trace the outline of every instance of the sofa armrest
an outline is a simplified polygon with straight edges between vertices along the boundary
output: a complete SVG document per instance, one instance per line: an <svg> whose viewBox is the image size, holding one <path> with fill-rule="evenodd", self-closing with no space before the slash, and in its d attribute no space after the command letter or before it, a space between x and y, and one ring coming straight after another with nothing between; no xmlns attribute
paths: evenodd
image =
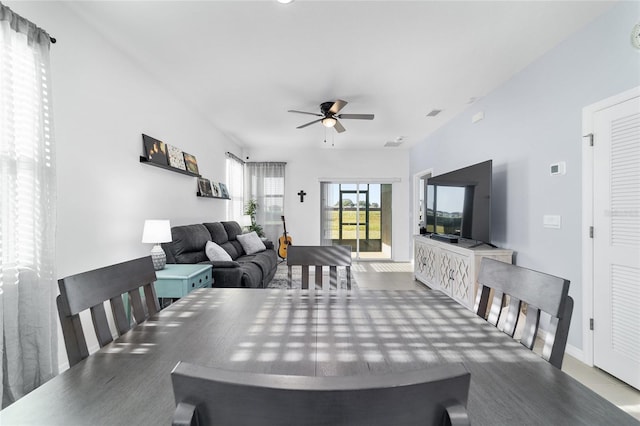
<svg viewBox="0 0 640 426"><path fill-rule="evenodd" d="M263 240L264 246L265 244L266 249L274 249L274 243L270 240Z"/></svg>
<svg viewBox="0 0 640 426"><path fill-rule="evenodd" d="M212 265L214 269L217 268L239 268L241 264L235 261L211 261L207 263L209 263Z"/></svg>
<svg viewBox="0 0 640 426"><path fill-rule="evenodd" d="M162 243L161 246L166 255L166 263L171 264L173 264L177 263L174 256L172 242L168 242L170 243Z"/></svg>

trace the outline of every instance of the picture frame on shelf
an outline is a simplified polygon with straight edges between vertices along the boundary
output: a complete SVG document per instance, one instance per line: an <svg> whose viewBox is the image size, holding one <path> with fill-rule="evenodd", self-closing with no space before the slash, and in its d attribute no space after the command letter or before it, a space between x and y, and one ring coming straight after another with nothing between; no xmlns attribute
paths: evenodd
<svg viewBox="0 0 640 426"><path fill-rule="evenodd" d="M187 153L183 152L185 164L186 166L186 170L194 174L199 174L197 161L195 156Z"/></svg>
<svg viewBox="0 0 640 426"><path fill-rule="evenodd" d="M220 196L223 198L230 199L229 193L227 188L226 184L222 183L219 183L220 191Z"/></svg>
<svg viewBox="0 0 640 426"><path fill-rule="evenodd" d="M214 182L212 182L212 188L213 196L218 198L221 197L220 192L220 188L218 183Z"/></svg>
<svg viewBox="0 0 640 426"><path fill-rule="evenodd" d="M165 144L167 145L168 159L169 165L174 168L182 170L187 170L186 166L183 152L178 148L169 144Z"/></svg>
<svg viewBox="0 0 640 426"><path fill-rule="evenodd" d="M143 134L143 144L145 156L148 161L154 163L162 165L168 165L167 147L165 143L147 135Z"/></svg>
<svg viewBox="0 0 640 426"><path fill-rule="evenodd" d="M209 179L203 178L199 177L201 178L198 178L198 195L204 197L213 197L212 187L211 183Z"/></svg>

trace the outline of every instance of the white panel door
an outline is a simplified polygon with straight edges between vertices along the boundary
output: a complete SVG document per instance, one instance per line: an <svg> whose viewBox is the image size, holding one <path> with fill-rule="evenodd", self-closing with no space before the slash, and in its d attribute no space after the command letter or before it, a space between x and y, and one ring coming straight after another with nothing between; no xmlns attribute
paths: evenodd
<svg viewBox="0 0 640 426"><path fill-rule="evenodd" d="M635 387L640 389L640 98L637 97L596 112L594 116L594 247L594 365L608 372Z"/></svg>

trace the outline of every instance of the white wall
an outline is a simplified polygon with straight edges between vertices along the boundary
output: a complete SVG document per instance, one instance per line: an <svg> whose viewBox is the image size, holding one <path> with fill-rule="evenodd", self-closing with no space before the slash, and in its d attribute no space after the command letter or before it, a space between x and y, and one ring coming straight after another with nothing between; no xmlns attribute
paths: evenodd
<svg viewBox="0 0 640 426"><path fill-rule="evenodd" d="M148 255L151 247L140 242L144 220L154 218L170 219L173 225L225 219L227 201L196 197L196 178L141 164L138 157L142 154L142 133L158 138L196 156L201 174L214 181L225 181L225 151L241 152L240 148L224 139L220 133L200 117L195 115L61 3L8 1L6 5L46 30L59 40L51 46L54 125L55 129L58 185L56 253L57 276L61 277L119 262ZM59 341L59 363L67 362L61 335ZM96 344L95 339L88 338L90 347Z"/></svg>
<svg viewBox="0 0 640 426"><path fill-rule="evenodd" d="M214 181L225 181L225 151L240 152L240 148L224 139L222 135L201 117L197 116L129 60L63 4L46 2L7 2L9 7L44 28L59 40L51 48L53 84L53 112L55 128L58 184L57 239L57 274L63 276L148 254L151 246L140 243L144 219L157 218L170 219L173 225L225 219L227 200L196 198L196 178L141 164L138 157L142 154L142 133L150 135L196 156L201 174Z"/></svg>
<svg viewBox="0 0 640 426"><path fill-rule="evenodd" d="M582 322L581 243L581 147L583 143L581 131L582 108L599 100L640 85L640 52L632 48L630 41L631 30L640 15L640 2L622 2L562 43L414 148L411 153L411 174L431 168L438 174L488 159L494 160L493 212L492 223L494 244L515 250L517 264L561 276L571 281L570 294L576 299L568 343L579 350L582 346L582 328L588 326ZM551 229L542 227L542 219L545 214L561 215L562 229ZM559 161L566 161L567 173L563 176L550 176L549 165ZM479 111L485 112L485 120L471 124L471 117Z"/></svg>
<svg viewBox="0 0 640 426"><path fill-rule="evenodd" d="M285 214L288 232L291 236L294 244L307 245L320 245L321 202L320 197L320 178L341 178L388 179L399 178L399 182L393 183L392 192L393 213L392 218L392 255L394 261L409 261L412 257L410 250L410 233L408 221L409 209L409 151L394 148L362 151L320 147L323 141L318 141L319 148L276 150L270 148L260 149L251 149L248 161L287 161L285 176ZM302 190L307 193L302 203L297 193Z"/></svg>

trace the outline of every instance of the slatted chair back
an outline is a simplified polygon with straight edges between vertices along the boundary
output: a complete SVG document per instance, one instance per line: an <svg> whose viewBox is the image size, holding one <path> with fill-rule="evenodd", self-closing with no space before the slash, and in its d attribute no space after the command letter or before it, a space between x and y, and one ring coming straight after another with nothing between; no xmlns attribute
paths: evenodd
<svg viewBox="0 0 640 426"><path fill-rule="evenodd" d="M565 279L487 258L482 258L478 281L480 288L476 297L474 310L477 314L513 338L519 321L522 305L526 303L526 314L520 342L529 349L533 349L538 332L541 312L546 312L552 318L547 328L542 353L542 357L556 367L561 369L573 308L573 300L568 294L570 282ZM504 306L508 295L508 306Z"/></svg>
<svg viewBox="0 0 640 426"><path fill-rule="evenodd" d="M216 369L179 362L171 374L176 405L173 422L173 426L200 425L299 425L366 426L389 425L469 425L466 409L471 375L462 364L447 364L427 369L379 375L341 376L296 376L254 373Z"/></svg>
<svg viewBox="0 0 640 426"><path fill-rule="evenodd" d="M302 289L309 289L309 266L315 266L315 288L321 289L325 287L329 289L339 287L337 278L338 274L337 267L345 267L347 289L351 290L351 266L352 262L351 247L343 245L325 246L310 246L290 245L287 249L288 281L289 287L292 288L293 266L302 266L301 285ZM323 267L329 267L329 281L328 286L324 286L323 279Z"/></svg>
<svg viewBox="0 0 640 426"><path fill-rule="evenodd" d="M149 256L62 278L58 282L60 294L57 298L57 305L70 366L74 365L89 356L87 345L80 318L80 312L90 309L96 336L101 348L113 340L104 306L104 301L110 301L110 303L117 334L121 335L131 329L131 322L125 309L122 295L128 294L131 312L136 323L140 323L160 310L153 283L157 279L151 257ZM146 310L140 293L140 288L144 291Z"/></svg>

